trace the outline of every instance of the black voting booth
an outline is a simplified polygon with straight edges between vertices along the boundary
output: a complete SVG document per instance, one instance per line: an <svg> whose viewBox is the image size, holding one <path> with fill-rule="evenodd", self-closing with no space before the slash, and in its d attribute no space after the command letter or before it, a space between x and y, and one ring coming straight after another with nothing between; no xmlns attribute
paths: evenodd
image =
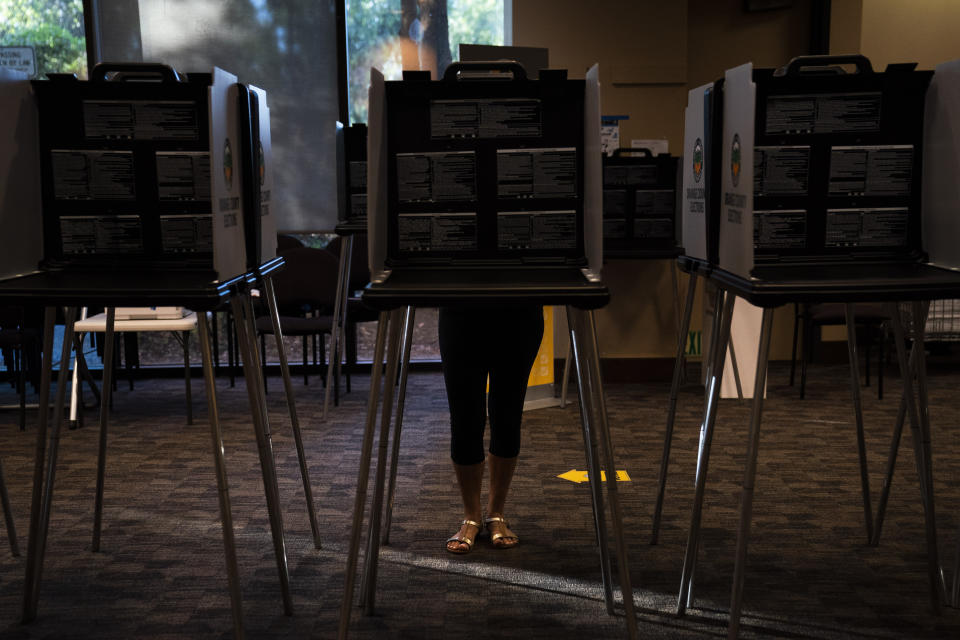
<svg viewBox="0 0 960 640"><path fill-rule="evenodd" d="M604 256L608 258L655 257L676 257L680 251L679 239L678 212L679 158L666 154L653 155L649 149L620 148L615 150L612 156L603 156L603 234Z"/></svg>
<svg viewBox="0 0 960 640"><path fill-rule="evenodd" d="M265 91L238 83L236 77L222 70L182 76L164 65L104 64L95 67L88 82L67 75L32 82L4 77L3 92L19 92L22 96L13 124L27 133L21 138L38 149L39 211L3 209L2 216L42 216L42 255L38 251L39 270L0 281L0 299L13 304L38 304L46 306L40 406L49 406L55 306L67 306L62 361L67 361L75 340L73 327L79 305L107 307L104 363L111 364L115 305L185 306L197 312L211 429L235 637L243 637L242 610L222 441L217 410L207 312L231 303L243 354L285 612L292 612L283 530L269 428L249 310L252 285L259 278L271 304L270 274L282 266L282 260L272 258L275 242L264 245L260 234L273 223L270 210L271 164L269 117ZM26 622L36 617L66 389L66 369L61 366L48 455L47 450L47 411L39 414L23 617ZM105 449L112 367L105 365L100 420L100 446L92 548L99 549L103 498ZM304 464L300 465L307 496L312 495ZM304 461L296 417L292 414L300 457Z"/></svg>
<svg viewBox="0 0 960 640"><path fill-rule="evenodd" d="M928 569L933 610L938 612L944 591L937 550L923 350L923 301L960 295L960 278L955 271L930 265L921 239L944 225L943 216L929 215L922 203L924 146L936 138L924 116L931 72L915 71L915 64L892 65L880 73L862 56L798 58L780 70L754 70L750 64L726 71L724 80L689 92L684 187L684 234L696 232L695 252L679 260L690 271L704 275L718 287L712 349L706 360L707 383L693 511L678 602L680 614L693 604L693 585L707 468L734 301L737 296L763 309L732 592L729 635L738 636L761 417L774 307L791 302L845 302L850 364L867 537L872 544L878 543L882 504L875 521L870 501L854 333L853 302L888 302L896 339L901 376L906 381L897 438L905 415L910 417L925 516ZM917 323L913 352L907 357L897 302L910 302ZM667 451L675 406L675 388L671 400L665 455ZM947 251L942 262L957 261ZM918 377L916 396L912 377Z"/></svg>
<svg viewBox="0 0 960 640"><path fill-rule="evenodd" d="M647 148L617 148L611 156L603 155L603 259L642 260L671 259L670 270L678 332L686 336L686 330L681 331L681 313L678 290L679 286L674 259L684 251L680 244L679 211L679 158L666 154L653 155ZM565 363L562 380L560 406L565 407L567 386L570 374L570 352L565 355Z"/></svg>
<svg viewBox="0 0 960 640"><path fill-rule="evenodd" d="M360 598L367 613L373 612L394 385L401 365L397 420L394 427L391 477L384 540L388 538L414 308L420 306L499 305L508 313L511 304L566 304L581 386L582 416L601 555L601 567L608 611L613 612L612 573L600 492L599 452L601 448L608 468L614 468L602 391L592 309L605 305L610 295L598 276L601 259L601 171L599 137L598 71L593 67L584 80L569 80L563 71L543 71L533 80L516 62L500 61L491 63L454 63L439 81L431 81L428 73L406 72L403 81L388 82L374 69L371 80L368 157L368 212L371 282L362 294L365 304L381 310L374 359L377 364L387 357L376 474ZM380 366L374 366L354 511L339 637L347 636L379 399ZM607 483L628 632L634 638L636 629L616 483Z"/></svg>
<svg viewBox="0 0 960 640"><path fill-rule="evenodd" d="M333 313L334 321L331 333L331 349L327 373L322 419L325 419L330 405L332 390L339 385L340 367L346 351L346 329L350 293L351 269L353 258L355 235L365 236L367 232L367 124L355 122L348 127L337 121L336 126L337 164L338 221L335 231L341 238L337 285Z"/></svg>
<svg viewBox="0 0 960 640"><path fill-rule="evenodd" d="M346 126L338 122L336 140L337 146L338 212L338 232L343 227L365 232L367 219L367 125L363 123L356 123Z"/></svg>
<svg viewBox="0 0 960 640"><path fill-rule="evenodd" d="M753 136L753 240L755 265L869 262L916 262L923 259L920 217L924 97L933 72L914 70L915 64L892 65L882 72L873 72L867 59L857 55L848 62L857 72L845 72L842 59L831 64L819 65L797 60L779 70L755 70L756 112ZM730 140L731 168L736 167L736 141ZM723 201L729 214L738 209L727 197ZM749 148L744 146L742 162L750 162Z"/></svg>

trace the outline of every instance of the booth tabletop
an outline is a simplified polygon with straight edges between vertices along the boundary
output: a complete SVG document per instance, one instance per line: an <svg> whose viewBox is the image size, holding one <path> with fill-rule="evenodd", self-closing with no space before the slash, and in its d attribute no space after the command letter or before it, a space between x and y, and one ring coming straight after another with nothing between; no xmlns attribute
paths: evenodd
<svg viewBox="0 0 960 640"><path fill-rule="evenodd" d="M363 292L362 301L368 306L382 311L406 305L424 307L481 305L485 304L512 305L538 304L543 305L569 305L582 309L595 309L607 305L610 295L607 286L601 282L590 282L578 268L560 269L523 269L509 270L486 268L465 268L394 270L383 283L370 283Z"/></svg>
<svg viewBox="0 0 960 640"><path fill-rule="evenodd" d="M754 278L746 278L718 268L713 269L709 277L720 286L756 306L769 308L789 303L861 302L908 301L960 298L960 272L924 263L848 264L831 265L775 266L754 268Z"/></svg>
<svg viewBox="0 0 960 640"><path fill-rule="evenodd" d="M604 260L642 260L665 259L672 259L676 258L682 254L683 249L679 247L669 247L667 248L644 248L624 249L604 248L603 255Z"/></svg>
<svg viewBox="0 0 960 640"><path fill-rule="evenodd" d="M119 270L115 271L93 271L71 270L67 271L44 271L0 281L0 298L4 303L76 306L183 306L196 311L215 310L228 300L235 285L242 281L242 276L226 281L217 282L213 271L188 272Z"/></svg>
<svg viewBox="0 0 960 640"><path fill-rule="evenodd" d="M214 271L185 271L148 269L93 269L47 270L0 280L0 300L7 304L81 306L183 306L195 311L217 310L239 289L244 288L258 277L268 275L284 266L283 257L274 257L249 272L219 282Z"/></svg>
<svg viewBox="0 0 960 640"><path fill-rule="evenodd" d="M692 275L707 276L715 267L709 262L703 259L695 258L685 255L679 255L677 258L677 265L679 270L685 273Z"/></svg>

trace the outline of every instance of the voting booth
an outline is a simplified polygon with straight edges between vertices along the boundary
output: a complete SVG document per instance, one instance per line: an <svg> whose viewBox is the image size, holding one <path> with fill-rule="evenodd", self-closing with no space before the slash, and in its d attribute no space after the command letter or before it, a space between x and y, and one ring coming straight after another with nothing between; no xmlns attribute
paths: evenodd
<svg viewBox="0 0 960 640"><path fill-rule="evenodd" d="M37 145L37 111L29 79L25 73L0 68L0 119L4 124L0 129L0 174L3 178L3 188L0 192L0 221L4 230L0 242L0 279L26 274L36 270L43 254L43 237L42 220L38 213L41 207L39 173L39 155Z"/></svg>
<svg viewBox="0 0 960 640"><path fill-rule="evenodd" d="M276 215L272 210L271 201L273 186L273 164L270 125L270 111L265 90L252 85L237 84L236 88L241 134L240 139L243 157L241 162L244 206L244 235L246 242L245 254L248 269L252 269L276 257L277 240Z"/></svg>
<svg viewBox="0 0 960 640"><path fill-rule="evenodd" d="M682 176L681 215L681 235L685 258L703 265L716 264L718 257L718 240L721 148L719 136L723 125L723 79L689 90L685 113L685 128Z"/></svg>
<svg viewBox="0 0 960 640"><path fill-rule="evenodd" d="M322 417L325 418L330 405L334 387L339 384L342 363L346 350L346 328L350 294L351 268L353 264L354 240L357 235L365 235L367 231L367 127L365 123L354 123L348 126L336 121L337 173L337 199L338 221L335 231L340 238L338 276L333 313L334 321L331 331L331 348L327 373Z"/></svg>
<svg viewBox="0 0 960 640"><path fill-rule="evenodd" d="M612 156L603 156L603 235L604 255L608 257L649 257L679 253L679 226L678 205L679 163L677 158L668 154L653 155L649 149L620 148L615 150Z"/></svg>
<svg viewBox="0 0 960 640"><path fill-rule="evenodd" d="M373 613L386 484L387 442L398 369L409 361L413 309L418 306L449 307L494 306L508 317L514 306L565 305L576 358L591 492L597 514L604 513L599 456L602 450L607 469L616 468L603 399L595 325L591 311L608 303L609 292L599 277L602 260L602 186L598 67L592 67L583 79L569 79L563 70L541 70L535 80L515 61L453 63L436 82L425 72L405 72L403 81L386 82L380 72L371 69L368 133L368 255L372 279L361 297L367 305L380 310L366 424L356 491L339 635L343 639L348 633L379 400L381 364L387 354L379 446L361 592L365 612ZM618 575L622 593L632 593L616 482L607 482L607 492L617 549ZM595 519L607 609L613 613L613 581L604 515ZM405 380L401 375L392 456L392 475L396 472ZM632 598L623 599L629 637L637 634ZM391 479L383 537L388 539L395 481Z"/></svg>
<svg viewBox="0 0 960 640"><path fill-rule="evenodd" d="M367 221L367 124L356 122L347 127L338 121L336 137L337 141L338 217L338 226L345 225L361 227L365 230Z"/></svg>
<svg viewBox="0 0 960 640"><path fill-rule="evenodd" d="M927 91L924 116L924 144L922 156L923 174L921 210L922 214L921 231L922 245L927 254L930 263L949 268L960 268L960 209L960 100L960 59L937 65L933 78Z"/></svg>
<svg viewBox="0 0 960 640"><path fill-rule="evenodd" d="M430 269L499 265L505 267L560 267L568 278L572 269L588 268L599 274L602 258L599 141L592 130L585 136L585 82L567 79L565 71L541 71L538 80L528 79L521 65L501 61L492 72L477 62L450 66L442 81L431 81L424 72L405 72L405 81L375 82L371 89L368 199L371 273L409 268ZM473 70L502 77L491 81L469 79ZM586 145L596 143L596 153Z"/></svg>
<svg viewBox="0 0 960 640"><path fill-rule="evenodd" d="M704 273L718 290L714 328L717 339L707 360L708 380L697 467L694 503L677 608L681 615L694 601L693 587L706 477L734 299L738 297L762 310L756 341L756 366L730 607L729 635L736 638L740 626L762 413L774 308L785 303L845 303L853 404L866 537L877 545L903 422L909 416L924 521L928 579L933 610L937 612L947 597L938 551L924 347L925 301L960 296L956 242L958 193L955 173L960 146L954 132L960 100L958 63L943 64L935 72L915 70L916 64L893 64L877 72L863 56L811 56L794 59L782 69L754 69L750 63L726 71L724 79L691 92L687 112L688 132L685 186L684 223L700 214L699 198L703 195L704 243L695 250L706 256ZM889 315L904 390L876 519L872 511L856 350L854 302L883 302ZM696 171L712 168L721 173L719 191L711 180L702 194L696 189ZM908 304L915 321L910 354L897 303ZM697 150L714 146L701 168Z"/></svg>
<svg viewBox="0 0 960 640"><path fill-rule="evenodd" d="M722 174L718 266L747 278L757 266L910 262L923 261L921 211L924 97L933 72L914 70L915 64L896 64L875 72L866 57L852 56L827 58L798 58L780 70L754 69L750 63L725 72L721 170Z"/></svg>
<svg viewBox="0 0 960 640"><path fill-rule="evenodd" d="M54 485L69 367L60 367L55 401L51 397L54 328L59 308L66 308L60 362L69 362L79 306L106 307L104 367L92 550L99 551L116 306L129 306L131 313L186 307L196 311L208 405L219 506L235 635L243 636L242 610L230 503L216 399L208 312L231 306L246 375L275 556L285 613L292 613L280 501L250 301L255 287L262 287L274 322L278 322L270 275L283 264L275 256L270 115L266 92L216 67L211 72L182 74L163 64L102 63L93 68L87 82L62 73L29 82L21 75L0 70L0 112L5 116L0 153L0 174L7 185L0 201L0 219L6 232L0 239L0 303L44 306L40 407L54 406L48 443L48 411L39 412L30 529L24 585L23 621L36 617ZM288 389L288 400L315 543L319 547L315 513L299 428Z"/></svg>
<svg viewBox="0 0 960 640"><path fill-rule="evenodd" d="M248 266L247 253L257 260L259 218L244 220L242 202L257 184L245 184L244 160L253 163L250 135L260 114L250 110L250 90L238 84L235 76L217 68L208 74L181 75L169 67L154 65L97 65L86 82L69 75L52 75L50 80L32 82L38 111L44 249L43 262L49 268L159 268L177 270L214 270L222 280L242 273Z"/></svg>

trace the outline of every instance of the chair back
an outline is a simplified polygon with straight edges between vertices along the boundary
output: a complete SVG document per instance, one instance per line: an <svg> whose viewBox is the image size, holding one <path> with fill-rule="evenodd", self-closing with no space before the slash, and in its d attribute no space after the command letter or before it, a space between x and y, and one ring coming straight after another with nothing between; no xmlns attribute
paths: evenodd
<svg viewBox="0 0 960 640"><path fill-rule="evenodd" d="M283 312L298 308L302 311L332 309L335 300L338 269L338 260L327 250L307 247L289 249L282 254L286 265L273 276L278 307Z"/></svg>

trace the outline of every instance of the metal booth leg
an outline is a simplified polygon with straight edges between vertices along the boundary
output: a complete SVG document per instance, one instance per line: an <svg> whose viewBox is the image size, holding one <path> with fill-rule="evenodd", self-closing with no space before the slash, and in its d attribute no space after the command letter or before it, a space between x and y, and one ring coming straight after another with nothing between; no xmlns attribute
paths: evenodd
<svg viewBox="0 0 960 640"><path fill-rule="evenodd" d="M92 545L91 550L97 553L100 549L106 456L107 435L114 369L113 352L114 346L115 310L114 306L106 309L104 354L103 363L102 395L100 409L100 424L98 458Z"/></svg>
<svg viewBox="0 0 960 640"><path fill-rule="evenodd" d="M883 529L883 522L887 508L887 501L890 496L890 488L893 482L893 474L897 461L897 454L900 448L900 439L903 434L903 425L907 415L907 393L913 394L913 387L912 382L916 369L919 352L924 349L924 343L915 339L910 349L910 355L907 366L910 373L910 384L903 384L903 392L900 397L900 407L897 413L897 421L890 439L890 448L887 458L887 464L879 499L877 503L877 513L873 525L873 539L869 542L875 546L880 544L880 534ZM897 304L886 304L885 310L892 320L894 314L900 314ZM912 416L911 420L917 420L916 416Z"/></svg>
<svg viewBox="0 0 960 640"><path fill-rule="evenodd" d="M275 292L271 276L266 275L262 277L264 292L275 338L280 364L285 393L297 452L300 471L315 548L320 550L321 546L319 528L315 508L305 451L295 403L294 394L284 345Z"/></svg>
<svg viewBox="0 0 960 640"><path fill-rule="evenodd" d="M590 375L591 369L583 360L582 345L578 343L579 330L575 331L577 323L570 308L567 307L570 359L572 356L580 400L579 405L590 492L593 511L597 542L600 554L601 576L607 610L609 614L614 615L614 600L611 565L602 488L602 474L598 448L596 444L596 431L594 417L594 388L595 384Z"/></svg>
<svg viewBox="0 0 960 640"><path fill-rule="evenodd" d="M227 346L229 385L232 389L235 385L237 357L237 350L236 337L234 329L233 314L231 310L227 310L225 325Z"/></svg>
<svg viewBox="0 0 960 640"><path fill-rule="evenodd" d="M750 529L760 433L763 400L772 331L773 309L764 307L759 344L757 365L750 421L747 452L741 500L741 510L738 531L728 633L728 637L732 639L738 636L742 603L742 596L745 579L746 558Z"/></svg>
<svg viewBox="0 0 960 640"><path fill-rule="evenodd" d="M741 403L744 398L740 376L733 341L729 339L728 344L729 352L737 393L738 399Z"/></svg>
<svg viewBox="0 0 960 640"><path fill-rule="evenodd" d="M391 311L389 342L387 352L387 366L383 392L383 399L381 411L381 424L378 443L378 455L373 498L371 504L370 519L366 553L361 588L361 603L366 615L372 615L375 604L376 586L381 530L381 518L383 510L389 431L395 386L397 381L398 365L400 357L399 348L401 325L400 317L403 310L399 308Z"/></svg>
<svg viewBox="0 0 960 640"><path fill-rule="evenodd" d="M347 558L344 593L339 618L338 639L345 640L348 634L350 616L352 611L353 596L363 519L368 483L375 425L379 400L380 380L387 332L391 313L384 311L379 314L377 333L375 342L365 428L361 448L351 530L351 535Z"/></svg>
<svg viewBox="0 0 960 640"><path fill-rule="evenodd" d="M41 383L39 393L38 425L37 440L34 463L34 472L25 579L22 621L28 622L34 619L36 614L36 606L33 600L34 585L36 581L34 568L40 527L40 515L44 462L49 411L49 398L52 369L52 356L53 340L56 312L53 307L45 307L42 340L42 350Z"/></svg>
<svg viewBox="0 0 960 640"><path fill-rule="evenodd" d="M2 505L6 529L12 556L19 557L20 553L11 506L3 474L2 460L0 460L0 501Z"/></svg>
<svg viewBox="0 0 960 640"><path fill-rule="evenodd" d="M279 497L269 424L266 418L266 409L260 365L253 323L251 301L248 294L234 296L231 301L242 366L248 393L254 429L257 442L269 518L279 576L285 615L292 615L292 602L289 586L289 576L287 564Z"/></svg>
<svg viewBox="0 0 960 640"><path fill-rule="evenodd" d="M399 447L405 402L406 386L409 373L413 331L415 316L415 307L408 306L404 315L403 336L401 347L402 357L400 365L400 378L390 464L390 475L387 494L387 501L384 522L382 544L389 545L389 539L392 522L392 517L396 488L399 457Z"/></svg>
<svg viewBox="0 0 960 640"><path fill-rule="evenodd" d="M348 282L346 278L349 267L347 244L349 239L341 243L339 259L338 274L333 313L333 321L331 329L329 356L327 363L325 392L321 419L325 419L329 407L335 372L335 365L342 356L339 346L340 337L343 330L341 321L346 304Z"/></svg>
<svg viewBox="0 0 960 640"><path fill-rule="evenodd" d="M79 375L79 367L75 366L72 374L72 378L70 395L68 420L72 429L82 425L82 405L82 382ZM82 343L85 335L81 332L79 339L80 347L75 349L75 361L79 361L82 357ZM87 306L80 309L79 319L82 321L87 318Z"/></svg>
<svg viewBox="0 0 960 640"><path fill-rule="evenodd" d="M564 361L564 366L561 383L560 408L566 408L568 386L571 369L571 355L572 347L569 341L567 343Z"/></svg>
<svg viewBox="0 0 960 640"><path fill-rule="evenodd" d="M868 544L873 538L873 512L871 504L868 469L867 465L860 383L856 337L855 312L853 303L845 303L845 318L847 330L847 341L850 372L851 390L854 407L856 433L859 461L864 513Z"/></svg>
<svg viewBox="0 0 960 640"><path fill-rule="evenodd" d="M910 370L905 350L903 327L898 313L892 314L897 353L907 406L907 414L910 418L915 461L918 475L925 522L928 568L931 596L931 604L934 614L939 615L941 610L941 599L947 594L939 562L934 504L929 428L929 420L924 351L923 347L926 312L924 303L913 302L912 313L915 329L914 342L920 345L914 365L915 371ZM913 389L913 373L917 376L919 400L915 403Z"/></svg>
<svg viewBox="0 0 960 640"><path fill-rule="evenodd" d="M897 458L904 424L906 418L907 404L906 394L908 387L904 385L895 426L891 438L885 473L883 481L873 528L873 537L870 543L874 546L878 545L880 538ZM918 349L923 349L924 345L915 340L911 348L908 367L911 372L915 370L917 354ZM893 312L899 313L894 305Z"/></svg>
<svg viewBox="0 0 960 640"><path fill-rule="evenodd" d="M338 383L342 375L342 364L345 359L347 354L346 345L347 334L346 329L349 299L349 285L351 276L352 256L354 244L354 234L347 237L345 248L347 260L343 276L344 285L343 289L344 293L340 311L340 335L338 343L338 357L336 361L336 365L335 378ZM349 376L347 376L347 390L349 393ZM335 383L335 391L338 386Z"/></svg>
<svg viewBox="0 0 960 640"><path fill-rule="evenodd" d="M211 347L207 315L203 313L198 313L198 334L201 350L203 372L211 432L214 467L218 490L218 500L224 547L234 633L234 637L238 640L244 638L242 607L242 599L238 572L236 551L221 428L220 428L215 381L215 373L212 360Z"/></svg>
<svg viewBox="0 0 960 640"><path fill-rule="evenodd" d="M651 539L650 544L654 545L658 543L659 531L668 472L670 454L679 390L685 367L685 354L686 341L695 298L697 275L691 275L684 308L678 329L678 342L670 394L659 477L657 497L654 510Z"/></svg>
<svg viewBox="0 0 960 640"><path fill-rule="evenodd" d="M729 340L730 328L735 297L731 295L725 295L722 289L717 289L715 301L714 331L711 338L710 351L707 362L704 416L700 431L696 472L694 502L691 512L691 521L682 569L680 591L678 596L677 615L684 615L688 606L692 606L694 578L699 546L700 525L705 492L706 478L724 368L725 355L727 351L726 344Z"/></svg>
<svg viewBox="0 0 960 640"><path fill-rule="evenodd" d="M64 330L57 384L57 390L52 425L50 432L49 452L44 479L44 456L46 449L46 426L53 361L52 355L55 318L55 308L49 306L45 311L43 356L46 360L42 373L37 448L35 459L35 468L25 585L25 596L23 616L24 622L35 619L46 546L60 437L68 379L67 371L73 338L77 309L72 307L66 309Z"/></svg>
<svg viewBox="0 0 960 640"><path fill-rule="evenodd" d="M916 366L918 386L918 409L920 423L925 482L920 485L929 507L925 513L927 521L928 569L930 574L931 596L934 602L934 611L939 612L941 603L947 592L944 575L939 560L936 532L934 489L934 482L932 464L932 450L925 349L919 349ZM913 317L919 318L916 330L916 340L921 344L925 344L925 327L930 302L914 301L912 307Z"/></svg>
<svg viewBox="0 0 960 640"><path fill-rule="evenodd" d="M684 329L680 299L680 291L677 264L677 260L669 260L670 268L675 316L678 332L684 341L684 347L685 345L686 334L689 329L689 321L686 329ZM686 376L686 356L685 352L681 354L681 383L685 382ZM692 274L689 279L693 280L694 276Z"/></svg>
<svg viewBox="0 0 960 640"><path fill-rule="evenodd" d="M596 413L599 417L599 444L609 476L607 484L607 494L617 553L618 570L628 633L630 638L637 638L637 625L627 555L626 539L623 530L623 521L616 480L616 466L604 397L599 358L599 351L593 312L568 308L568 317L572 317L579 328L577 338L585 348L584 359L589 366L591 379L596 382L594 393ZM602 478L595 476L590 482L600 482Z"/></svg>
<svg viewBox="0 0 960 640"><path fill-rule="evenodd" d="M189 355L189 331L183 331L180 337L180 341L183 347L184 352L185 390L185 394L187 410L187 424L192 426L193 422L192 393L191 384L190 356Z"/></svg>

